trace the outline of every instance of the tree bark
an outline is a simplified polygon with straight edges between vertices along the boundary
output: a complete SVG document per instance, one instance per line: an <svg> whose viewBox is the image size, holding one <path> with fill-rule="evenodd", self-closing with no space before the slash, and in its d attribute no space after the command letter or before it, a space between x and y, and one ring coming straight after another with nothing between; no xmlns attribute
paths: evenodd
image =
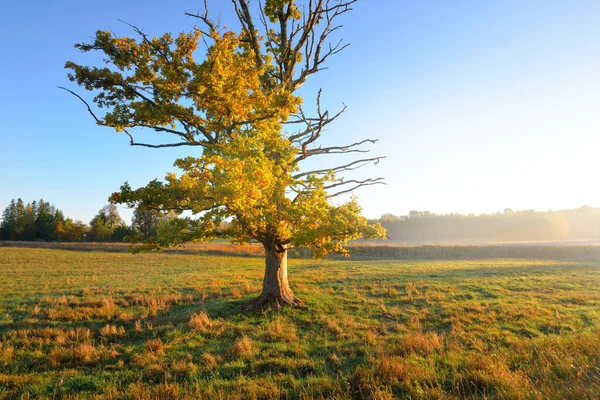
<svg viewBox="0 0 600 400"><path fill-rule="evenodd" d="M281 246L271 245L264 245L266 258L265 259L265 270L262 293L256 301L256 307L261 309L270 308L280 308L287 305L294 307L301 307L303 303L295 296L289 286L287 271L287 250Z"/></svg>

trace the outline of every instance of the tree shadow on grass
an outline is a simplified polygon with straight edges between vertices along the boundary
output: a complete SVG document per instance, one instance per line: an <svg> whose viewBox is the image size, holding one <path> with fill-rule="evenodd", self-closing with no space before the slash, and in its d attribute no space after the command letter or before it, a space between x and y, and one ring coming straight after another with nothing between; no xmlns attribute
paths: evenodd
<svg viewBox="0 0 600 400"><path fill-rule="evenodd" d="M152 346L170 346L173 358L188 355L198 362L205 353L229 354L236 340L244 334L246 329L250 332L256 330L258 324L262 323L262 319L246 315L241 311L256 295L248 295L241 298L213 298L202 301L199 295L191 301L169 305L159 310L155 314L136 317L126 320L115 318L100 318L77 320L51 320L42 318L43 314L39 315L37 321L31 322L31 312L21 310L10 313L14 321L0 325L0 343L11 344L20 348L18 355L14 356L20 372L26 374L52 371L57 374L68 370L93 371L126 368L136 368L140 357L155 357ZM83 345L89 345L96 349L114 352L112 356L96 358L92 360L83 360L77 354L78 348ZM190 318L194 313L206 312L213 323L208 329L197 331L190 324ZM107 326L123 327L124 331L113 336L103 334L102 330ZM62 357L59 365L50 360L54 351L60 351L58 357ZM82 332L90 330L85 339L75 339L76 332ZM145 376L144 380L148 381L151 377ZM160 362L167 362L169 357Z"/></svg>

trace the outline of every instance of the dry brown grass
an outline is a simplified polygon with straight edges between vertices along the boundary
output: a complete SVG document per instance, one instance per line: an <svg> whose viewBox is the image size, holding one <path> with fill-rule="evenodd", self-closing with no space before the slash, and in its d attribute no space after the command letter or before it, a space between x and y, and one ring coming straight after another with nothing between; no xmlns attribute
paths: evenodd
<svg viewBox="0 0 600 400"><path fill-rule="evenodd" d="M253 355L256 350L255 346L253 342L247 335L243 335L235 341L232 349L234 354L238 357L243 358L247 358Z"/></svg>
<svg viewBox="0 0 600 400"><path fill-rule="evenodd" d="M333 335L337 338L344 338L346 335L345 330L339 325L337 320L335 318L329 317L323 317L322 320L323 321L328 332Z"/></svg>
<svg viewBox="0 0 600 400"><path fill-rule="evenodd" d="M129 390L131 397L137 400L175 400L180 398L179 391L179 386L175 383L170 383L166 382L155 385L147 385L137 381L129 386Z"/></svg>
<svg viewBox="0 0 600 400"><path fill-rule="evenodd" d="M107 297L99 299L89 299L85 301L72 297L62 296L57 298L42 298L39 305L34 308L35 314L39 314L48 319L54 321L77 322L92 319L98 319L111 320L115 318L115 314L117 310L113 297Z"/></svg>
<svg viewBox="0 0 600 400"><path fill-rule="evenodd" d="M70 362L72 353L71 350L63 347L58 346L52 348L47 356L50 366L55 367L59 367L63 363Z"/></svg>
<svg viewBox="0 0 600 400"><path fill-rule="evenodd" d="M215 356L210 353L206 352L202 354L201 359L204 366L211 370L215 368L217 366L218 362L218 357Z"/></svg>
<svg viewBox="0 0 600 400"><path fill-rule="evenodd" d="M69 335L70 339L77 343L90 340L92 336L92 332L89 328L83 327L77 327L74 329L69 330Z"/></svg>
<svg viewBox="0 0 600 400"><path fill-rule="evenodd" d="M388 297L393 298L397 298L399 294L395 287L391 286L390 285L387 289L387 293Z"/></svg>
<svg viewBox="0 0 600 400"><path fill-rule="evenodd" d="M100 334L102 338L108 341L113 340L115 340L125 336L126 332L124 327L123 326L119 326L107 324L102 328L100 330Z"/></svg>
<svg viewBox="0 0 600 400"><path fill-rule="evenodd" d="M268 339L275 341L279 341L290 342L297 341L298 339L295 326L290 323L289 321L283 320L279 317L274 319L267 322L267 327L266 331Z"/></svg>
<svg viewBox="0 0 600 400"><path fill-rule="evenodd" d="M380 362L376 364L374 370L375 376L385 382L396 383L400 382L409 383L414 377L414 367L405 358L392 356L390 357L384 357ZM422 376L424 373L420 370L418 375Z"/></svg>
<svg viewBox="0 0 600 400"><path fill-rule="evenodd" d="M415 295L419 295L420 293L418 290L415 282L407 282L405 286L406 293L406 297L408 301L413 301Z"/></svg>
<svg viewBox="0 0 600 400"><path fill-rule="evenodd" d="M86 363L94 361L98 358L98 351L93 344L81 344L76 346L73 351L74 359L80 362Z"/></svg>
<svg viewBox="0 0 600 400"><path fill-rule="evenodd" d="M368 345L370 346L374 346L377 342L377 334L372 330L368 330L365 334L364 338L364 342Z"/></svg>
<svg viewBox="0 0 600 400"><path fill-rule="evenodd" d="M191 295L184 296L179 293L167 293L163 294L147 293L137 293L126 296L123 300L123 305L126 306L132 305L145 307L147 311L147 316L152 317L156 316L159 312L177 304L181 304L183 302L191 302L193 299Z"/></svg>
<svg viewBox="0 0 600 400"><path fill-rule="evenodd" d="M12 360L14 352L14 347L8 344L1 342L0 343L0 364L7 366L6 365Z"/></svg>
<svg viewBox="0 0 600 400"><path fill-rule="evenodd" d="M196 331L204 331L208 330L214 326L211 320L206 311L202 311L195 313L191 316L188 324L191 330Z"/></svg>
<svg viewBox="0 0 600 400"><path fill-rule="evenodd" d="M101 299L99 303L99 308L98 306L97 312L99 316L104 317L108 320L111 320L114 316L116 308L115 302L113 298L111 297L106 297L102 299Z"/></svg>
<svg viewBox="0 0 600 400"><path fill-rule="evenodd" d="M188 377L194 376L198 371L198 367L193 362L188 359L178 359L176 360L172 360L169 367L169 374L179 380L184 379Z"/></svg>
<svg viewBox="0 0 600 400"><path fill-rule="evenodd" d="M355 319L352 315L346 314L344 315L343 315L341 319L341 323L346 330L350 331L357 327L358 325Z"/></svg>
<svg viewBox="0 0 600 400"><path fill-rule="evenodd" d="M397 351L400 355L408 355L412 354L427 355L435 351L440 351L443 346L443 339L437 333L433 332L426 333L420 332L411 332L411 333L402 337L398 344Z"/></svg>
<svg viewBox="0 0 600 400"><path fill-rule="evenodd" d="M164 349L164 345L163 341L159 338L154 338L156 339L149 339L146 343L146 349L151 353L158 355L162 355L165 353Z"/></svg>

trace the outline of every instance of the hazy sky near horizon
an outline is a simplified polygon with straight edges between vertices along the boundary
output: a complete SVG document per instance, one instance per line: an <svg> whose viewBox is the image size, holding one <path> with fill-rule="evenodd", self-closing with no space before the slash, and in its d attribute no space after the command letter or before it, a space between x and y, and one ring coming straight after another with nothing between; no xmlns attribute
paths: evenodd
<svg viewBox="0 0 600 400"><path fill-rule="evenodd" d="M594 0L362 0L340 21L345 25L338 36L352 45L329 62L329 69L313 76L301 90L307 105L322 87L324 103L332 112L346 103L348 110L326 133L325 143L349 144L364 138L379 138L371 153L389 157L380 164L361 171L362 175L386 177L387 185L368 187L356 192L367 216L377 217L384 213L405 214L414 209L443 213L479 213L500 211L506 208L540 210L600 206L600 23L600 1ZM7 2L3 7L0 77L0 114L3 124L0 134L0 209L4 209L12 198L22 197L26 202L42 198L56 205L68 216L88 222L125 180L137 187L174 170L173 162L178 156L194 155L195 149L153 149L130 147L126 136L95 125L82 103L56 86L66 86L90 100L94 96L66 80L65 60L98 65L99 55L79 54L72 44L86 41L99 29L109 29L122 36L134 33L118 19L137 25L150 35L188 30L199 22L183 14L202 10L202 1L132 1L60 1ZM210 12L225 25L237 25L229 1L209 1ZM325 156L319 165L329 165Z"/></svg>

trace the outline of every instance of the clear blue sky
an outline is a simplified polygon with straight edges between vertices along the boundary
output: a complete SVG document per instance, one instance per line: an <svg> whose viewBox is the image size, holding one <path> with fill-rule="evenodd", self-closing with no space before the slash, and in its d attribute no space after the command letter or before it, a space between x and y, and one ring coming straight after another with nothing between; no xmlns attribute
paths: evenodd
<svg viewBox="0 0 600 400"><path fill-rule="evenodd" d="M496 212L505 208L542 210L579 207L584 204L600 207L600 41L600 0L481 0L362 0L345 19L341 36L353 45L329 63L330 69L316 76L302 89L307 103L321 86L325 102L332 110L346 103L348 111L327 133L329 143L350 143L362 138L380 138L372 153L389 156L387 160L361 174L386 177L388 185L369 188L356 192L367 216L376 218L383 213L406 214L410 209L468 213ZM148 34L188 30L197 22L182 14L201 10L201 1L81 1L38 1L4 3L1 33L0 94L1 142L0 209L6 207L12 198L22 197L26 202L43 197L72 217L88 222L125 180L137 187L172 170L175 157L190 154L189 150L130 148L126 136L95 126L82 104L56 86L63 85L76 89L67 79L63 67L66 60L93 63L99 58L77 53L72 44L88 40L97 29L110 29L121 35L133 34L118 18L142 27ZM236 25L229 1L209 1L213 15L220 14L222 24ZM91 99L90 92L77 91Z"/></svg>

